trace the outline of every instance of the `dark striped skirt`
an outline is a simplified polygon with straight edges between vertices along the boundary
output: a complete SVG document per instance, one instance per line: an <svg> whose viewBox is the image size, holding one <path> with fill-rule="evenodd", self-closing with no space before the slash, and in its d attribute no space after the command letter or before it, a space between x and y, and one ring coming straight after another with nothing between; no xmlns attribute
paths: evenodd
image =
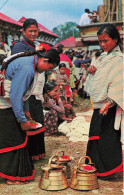
<svg viewBox="0 0 124 195"><path fill-rule="evenodd" d="M45 149L44 133L45 129L44 124L44 119L42 103L39 99L38 101L34 95L33 95L31 96L30 96L29 100L29 104L30 112L32 119L36 121L37 122L41 123L43 125L42 128L37 131L35 129L35 131L31 133L31 131L29 131L27 132L28 136L28 145L30 152L31 156L35 158L35 160L46 156Z"/></svg>
<svg viewBox="0 0 124 195"><path fill-rule="evenodd" d="M122 149L120 139L120 130L118 130L118 131L114 129L114 125L116 109L116 106L110 108L107 114L108 115L102 116L104 115L99 114L99 109L95 109L92 117L89 134L89 140L87 146L87 150L86 155L88 155L91 159L94 164L95 162L95 166L97 169L97 175L101 177L108 176L116 172L120 172L122 169L123 164L122 161Z"/></svg>
<svg viewBox="0 0 124 195"><path fill-rule="evenodd" d="M26 132L21 129L20 124L17 120L12 109L10 108L8 109L0 109L0 177L15 181L25 181L32 180L34 176L34 168L31 157L30 156L29 151L27 147L27 142L28 136L27 138Z"/></svg>

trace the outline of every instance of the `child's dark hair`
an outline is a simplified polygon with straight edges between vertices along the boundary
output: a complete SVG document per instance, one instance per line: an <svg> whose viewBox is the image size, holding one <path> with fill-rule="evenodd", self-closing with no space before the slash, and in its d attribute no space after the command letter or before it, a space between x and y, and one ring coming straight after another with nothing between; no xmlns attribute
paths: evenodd
<svg viewBox="0 0 124 195"><path fill-rule="evenodd" d="M46 93L48 91L52 91L54 88L55 87L57 86L56 82L52 81L48 81L45 85Z"/></svg>
<svg viewBox="0 0 124 195"><path fill-rule="evenodd" d="M36 20L32 18L29 18L25 20L23 24L23 27L24 31L29 27L32 25L34 25L38 27L38 24Z"/></svg>
<svg viewBox="0 0 124 195"><path fill-rule="evenodd" d="M63 67L67 68L66 67L66 64L64 63L60 63L59 65L59 69Z"/></svg>

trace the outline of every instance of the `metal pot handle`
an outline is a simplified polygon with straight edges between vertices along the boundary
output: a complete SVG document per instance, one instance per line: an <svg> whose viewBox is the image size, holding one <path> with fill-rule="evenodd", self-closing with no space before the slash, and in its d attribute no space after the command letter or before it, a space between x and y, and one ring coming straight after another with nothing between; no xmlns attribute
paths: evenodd
<svg viewBox="0 0 124 195"><path fill-rule="evenodd" d="M78 167L80 167L81 160L85 158L85 159L88 158L89 162L90 165L91 161L91 160L89 156L83 156L85 157L81 157L78 162Z"/></svg>
<svg viewBox="0 0 124 195"><path fill-rule="evenodd" d="M64 151L60 151L60 153L59 151L57 155L59 155L61 152L63 156L64 155Z"/></svg>
<svg viewBox="0 0 124 195"><path fill-rule="evenodd" d="M41 169L43 169L45 173L45 179L48 179L49 177L49 173L50 167L45 167L45 169L42 165Z"/></svg>
<svg viewBox="0 0 124 195"><path fill-rule="evenodd" d="M49 177L49 169L45 170L45 179L48 179Z"/></svg>
<svg viewBox="0 0 124 195"><path fill-rule="evenodd" d="M49 167L51 168L51 163L53 158L56 158L58 167L59 165L59 158L56 154L56 156L53 156L49 159L48 166Z"/></svg>

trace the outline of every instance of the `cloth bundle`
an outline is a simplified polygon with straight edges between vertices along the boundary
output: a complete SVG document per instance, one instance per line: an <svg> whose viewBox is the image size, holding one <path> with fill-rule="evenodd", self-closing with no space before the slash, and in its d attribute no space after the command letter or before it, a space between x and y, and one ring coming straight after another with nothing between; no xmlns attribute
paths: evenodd
<svg viewBox="0 0 124 195"><path fill-rule="evenodd" d="M88 122L86 121L84 116L77 116L77 117L73 119L71 123L67 123L67 121L65 121L61 124L59 125L58 130L66 135L69 139L69 141L75 142L80 141L88 141L88 136L89 132L90 122Z"/></svg>

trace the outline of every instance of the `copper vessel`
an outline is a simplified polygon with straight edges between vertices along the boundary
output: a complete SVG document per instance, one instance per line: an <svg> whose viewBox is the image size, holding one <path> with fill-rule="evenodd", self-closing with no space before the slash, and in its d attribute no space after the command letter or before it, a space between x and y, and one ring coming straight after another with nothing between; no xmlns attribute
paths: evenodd
<svg viewBox="0 0 124 195"><path fill-rule="evenodd" d="M67 156L69 158L63 158L61 157L66 156L64 152L65 151L62 151L58 152L57 156L59 156L59 164L64 166L65 168L66 166L66 170L65 171L67 179L69 179L71 175L71 167L70 163L71 161L71 157ZM53 159L52 162L54 164L56 164L56 159Z"/></svg>
<svg viewBox="0 0 124 195"><path fill-rule="evenodd" d="M41 167L42 171L41 179L40 182L39 187L44 190L54 191L55 190L62 190L67 188L68 186L67 180L65 172L66 167L63 167L65 166L59 164L59 157L57 156L52 156L49 160L48 165L47 165L43 167ZM53 158L56 158L57 162L56 164L51 164L51 162Z"/></svg>
<svg viewBox="0 0 124 195"><path fill-rule="evenodd" d="M78 162L78 166L74 167L74 169L73 173L71 177L70 188L77 190L90 190L97 189L98 187L98 182L96 172L97 171L95 167L91 165L93 165L93 162L92 164L91 160L89 156L83 156L85 157L81 157ZM89 159L89 163L87 164L83 164L82 166L81 161L81 160L85 158L88 158Z"/></svg>

